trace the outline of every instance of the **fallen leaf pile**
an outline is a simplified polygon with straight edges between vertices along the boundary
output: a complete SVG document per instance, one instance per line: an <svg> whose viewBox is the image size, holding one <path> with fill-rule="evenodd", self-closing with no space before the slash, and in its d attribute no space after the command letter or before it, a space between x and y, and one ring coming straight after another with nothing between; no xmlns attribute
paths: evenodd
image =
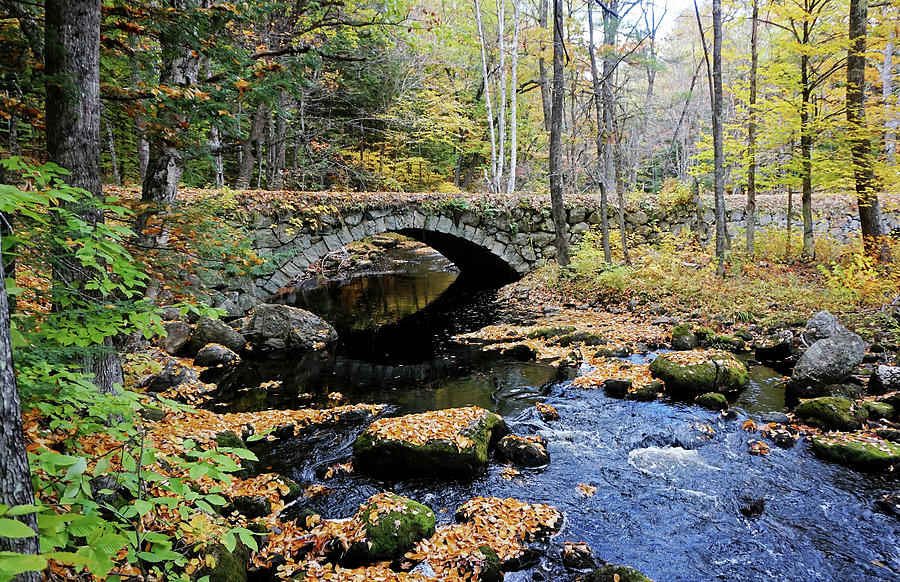
<svg viewBox="0 0 900 582"><path fill-rule="evenodd" d="M514 499L475 497L463 504L456 513L463 523L440 527L432 538L421 541L406 557L414 561L426 560L441 580L472 580L472 574L460 566L460 560L475 553L480 546L488 546L495 551L502 563L519 557L526 548L525 543L550 535L562 526L562 515L556 508L543 504L530 504Z"/></svg>
<svg viewBox="0 0 900 582"><path fill-rule="evenodd" d="M535 406L542 420L547 421L547 422L560 419L560 415L555 407L551 405L546 403L538 402Z"/></svg>
<svg viewBox="0 0 900 582"><path fill-rule="evenodd" d="M376 440L385 440L400 441L416 445L424 445L433 440L449 441L455 443L458 449L462 450L473 446L474 442L462 433L466 429L492 413L481 407L466 407L432 411L393 418L378 419L370 425L366 432Z"/></svg>
<svg viewBox="0 0 900 582"><path fill-rule="evenodd" d="M632 380L632 385L629 391L635 391L647 385L654 380L650 373L648 365L625 362L616 358L590 358L586 361L591 367L587 373L574 379L573 384L582 388L594 389L599 388L605 379Z"/></svg>
<svg viewBox="0 0 900 582"><path fill-rule="evenodd" d="M584 497L591 497L598 491L598 487L583 483L580 483L577 487L580 493Z"/></svg>

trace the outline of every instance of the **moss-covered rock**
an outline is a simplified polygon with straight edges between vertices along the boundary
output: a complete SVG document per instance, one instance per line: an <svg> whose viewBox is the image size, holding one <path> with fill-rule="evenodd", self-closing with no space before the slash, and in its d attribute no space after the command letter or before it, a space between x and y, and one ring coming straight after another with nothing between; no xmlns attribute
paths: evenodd
<svg viewBox="0 0 900 582"><path fill-rule="evenodd" d="M561 336L558 341L561 346L568 346L574 343L580 342L587 346L596 346L608 343L606 339L600 335L584 331L577 331Z"/></svg>
<svg viewBox="0 0 900 582"><path fill-rule="evenodd" d="M695 401L697 405L710 410L723 410L728 408L728 403L726 398L723 394L710 392L698 396Z"/></svg>
<svg viewBox="0 0 900 582"><path fill-rule="evenodd" d="M607 564L591 572L585 576L584 582L652 582L651 580L632 567L621 565Z"/></svg>
<svg viewBox="0 0 900 582"><path fill-rule="evenodd" d="M503 573L501 569L501 560L494 550L487 545L483 545L478 548L474 556L479 562L480 567L478 577L478 582L500 582L503 578Z"/></svg>
<svg viewBox="0 0 900 582"><path fill-rule="evenodd" d="M683 354L661 354L651 363L649 368L652 375L663 382L666 390L670 395L680 398L692 398L709 392L730 393L739 391L749 385L749 376L746 366L732 355L724 352L710 352L706 354L692 353Z"/></svg>
<svg viewBox="0 0 900 582"><path fill-rule="evenodd" d="M828 430L850 431L860 429L868 416L868 412L865 408L858 406L852 401L844 398L834 397L823 397L804 401L794 409L794 415L809 425Z"/></svg>
<svg viewBox="0 0 900 582"><path fill-rule="evenodd" d="M498 415L477 407L441 410L393 418L379 419L358 437L354 444L355 464L361 469L380 473L411 474L474 474L487 464L489 448L508 431L503 418Z"/></svg>
<svg viewBox="0 0 900 582"><path fill-rule="evenodd" d="M247 582L247 567L249 556L247 549L239 545L232 553L223 544L212 544L204 549L201 553L201 562L203 566L194 573L193 579L198 580L208 575L209 582Z"/></svg>
<svg viewBox="0 0 900 582"><path fill-rule="evenodd" d="M712 334L704 339L701 343L702 346L707 348L727 350L740 352L746 350L746 342L742 339L736 337L732 337L722 334Z"/></svg>
<svg viewBox="0 0 900 582"><path fill-rule="evenodd" d="M900 465L900 444L889 442L878 437L857 433L841 434L817 435L812 437L811 442L814 452L822 458L865 469L886 469L890 467Z"/></svg>
<svg viewBox="0 0 900 582"><path fill-rule="evenodd" d="M497 445L497 451L503 458L516 465L524 467L538 467L546 465L551 461L544 440L537 438L527 438L514 435L509 435L502 438Z"/></svg>
<svg viewBox="0 0 900 582"><path fill-rule="evenodd" d="M574 332L576 328L572 326L567 326L565 327L555 327L541 328L533 330L527 334L527 337L531 339L548 339L554 337L560 336Z"/></svg>
<svg viewBox="0 0 900 582"><path fill-rule="evenodd" d="M652 381L646 384L628 392L625 396L625 400L631 400L645 402L650 402L655 401L658 397L660 392L662 392L664 387L662 383L658 381Z"/></svg>
<svg viewBox="0 0 900 582"><path fill-rule="evenodd" d="M603 381L601 385L606 395L612 398L625 398L634 383L628 379L614 379L610 378Z"/></svg>
<svg viewBox="0 0 900 582"><path fill-rule="evenodd" d="M698 339L696 335L688 324L674 326L671 331L672 341L672 348L676 350L691 350L699 345Z"/></svg>
<svg viewBox="0 0 900 582"><path fill-rule="evenodd" d="M435 512L426 506L407 498L391 493L385 493L371 497L359 515L359 519L364 523L366 552L368 559L372 561L397 559L411 549L419 540L431 537L435 532Z"/></svg>
<svg viewBox="0 0 900 582"><path fill-rule="evenodd" d="M880 420L882 419L891 420L895 418L896 412L893 406L884 402L864 402L862 405L868 413L868 418L874 420Z"/></svg>

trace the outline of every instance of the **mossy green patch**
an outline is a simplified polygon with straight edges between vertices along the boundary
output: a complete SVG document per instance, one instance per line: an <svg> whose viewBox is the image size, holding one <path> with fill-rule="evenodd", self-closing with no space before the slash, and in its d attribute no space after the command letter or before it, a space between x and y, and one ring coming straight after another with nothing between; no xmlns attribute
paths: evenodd
<svg viewBox="0 0 900 582"><path fill-rule="evenodd" d="M867 410L869 419L876 420L884 419L891 420L895 418L896 412L895 408L890 404L883 402L865 402L861 405Z"/></svg>
<svg viewBox="0 0 900 582"><path fill-rule="evenodd" d="M535 329L527 334L527 337L531 339L546 339L571 333L577 329L573 326L568 326L564 327L552 327Z"/></svg>
<svg viewBox="0 0 900 582"><path fill-rule="evenodd" d="M378 510L379 506L384 503L384 499L364 509L360 517L365 525L369 559L374 561L398 558L411 549L419 540L430 537L435 533L435 515L433 510L410 499L393 494L386 494L382 496L394 507L387 514Z"/></svg>
<svg viewBox="0 0 900 582"><path fill-rule="evenodd" d="M632 567L621 565L607 564L585 575L584 582L652 582L651 580Z"/></svg>
<svg viewBox="0 0 900 582"><path fill-rule="evenodd" d="M841 463L867 469L886 469L900 464L900 444L887 441L878 437L864 435L858 434L819 435L811 437L811 442L814 452L821 457Z"/></svg>
<svg viewBox="0 0 900 582"><path fill-rule="evenodd" d="M746 366L732 355L724 352L715 352L698 361L683 361L675 355L661 354L651 363L649 368L652 375L663 382L666 390L670 395L680 398L692 398L710 392L730 393L739 391L749 385L749 376Z"/></svg>
<svg viewBox="0 0 900 582"><path fill-rule="evenodd" d="M861 428L868 416L868 411L864 408L847 399L838 397L822 397L808 400L801 403L794 410L794 415L809 425L828 430L850 431Z"/></svg>
<svg viewBox="0 0 900 582"><path fill-rule="evenodd" d="M728 408L728 403L726 398L723 394L710 392L710 393L703 394L697 397L696 404L704 408L711 410L723 410Z"/></svg>

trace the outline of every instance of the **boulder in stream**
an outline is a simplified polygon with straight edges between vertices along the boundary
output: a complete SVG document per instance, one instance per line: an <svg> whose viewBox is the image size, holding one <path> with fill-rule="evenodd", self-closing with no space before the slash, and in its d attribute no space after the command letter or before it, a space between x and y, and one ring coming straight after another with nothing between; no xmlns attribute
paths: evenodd
<svg viewBox="0 0 900 582"><path fill-rule="evenodd" d="M863 360L867 344L857 334L847 331L840 331L831 336L817 341L806 350L797 362L786 391L789 395L798 398L810 398L824 395L825 386L843 383Z"/></svg>
<svg viewBox="0 0 900 582"><path fill-rule="evenodd" d="M610 564L605 565L591 572L585 576L584 582L653 582L637 570L629 566Z"/></svg>
<svg viewBox="0 0 900 582"><path fill-rule="evenodd" d="M220 344L235 352L241 352L244 348L245 342L241 334L221 320L216 320L208 318L201 318L198 322L196 327L190 340L186 346L186 353L193 355L197 354L202 348L209 344Z"/></svg>
<svg viewBox="0 0 900 582"><path fill-rule="evenodd" d="M502 438L497 445L497 451L503 458L516 465L523 467L538 467L546 465L550 462L550 457L546 447L546 442L541 437L533 438L523 437L515 435L509 435Z"/></svg>
<svg viewBox="0 0 900 582"><path fill-rule="evenodd" d="M727 400L723 394L711 392L709 393L703 394L697 397L695 401L697 405L710 410L718 411L728 408L728 404Z"/></svg>
<svg viewBox="0 0 900 582"><path fill-rule="evenodd" d="M672 349L682 351L687 350L691 350L699 345L699 341L696 335L688 324L674 326L671 331L672 343Z"/></svg>
<svg viewBox="0 0 900 582"><path fill-rule="evenodd" d="M502 417L479 407L467 407L433 411L392 418L378 419L359 435L354 444L355 465L361 469L379 473L404 474L473 474L482 469L487 463L489 448L508 431Z"/></svg>
<svg viewBox="0 0 900 582"><path fill-rule="evenodd" d="M199 350L193 361L194 365L204 367L225 366L229 366L240 361L240 357L232 350L220 344L208 344Z"/></svg>
<svg viewBox="0 0 900 582"><path fill-rule="evenodd" d="M274 304L260 304L244 320L241 330L244 339L258 352L289 350L309 352L319 349L338 338L335 329L323 319L308 311L290 306Z"/></svg>
<svg viewBox="0 0 900 582"><path fill-rule="evenodd" d="M718 351L702 352L691 352L662 354L653 360L649 368L652 375L663 382L666 390L672 396L682 398L693 398L710 392L727 393L740 391L749 384L749 375L746 366L732 354Z"/></svg>
<svg viewBox="0 0 900 582"><path fill-rule="evenodd" d="M869 470L888 469L900 465L900 444L887 441L879 437L860 433L852 433L848 434L836 433L837 434L817 435L811 437L812 448L817 455L823 458Z"/></svg>
<svg viewBox="0 0 900 582"><path fill-rule="evenodd" d="M364 551L369 561L387 560L400 558L420 540L431 537L435 532L435 514L433 510L413 500L391 493L381 493L370 498L357 516L363 524L365 530Z"/></svg>
<svg viewBox="0 0 900 582"><path fill-rule="evenodd" d="M837 397L823 397L804 401L793 410L795 416L810 425L827 430L849 431L861 429L868 416L868 410L848 399Z"/></svg>
<svg viewBox="0 0 900 582"><path fill-rule="evenodd" d="M182 383L196 381L198 377L197 372L188 367L180 365L176 360L168 360L160 372L154 376L146 383L146 392L163 392L171 388L181 385Z"/></svg>

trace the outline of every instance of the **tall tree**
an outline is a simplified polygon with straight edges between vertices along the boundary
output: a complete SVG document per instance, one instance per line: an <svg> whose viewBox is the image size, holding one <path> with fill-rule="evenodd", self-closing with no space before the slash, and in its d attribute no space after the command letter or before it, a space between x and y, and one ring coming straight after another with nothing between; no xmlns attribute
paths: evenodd
<svg viewBox="0 0 900 582"><path fill-rule="evenodd" d="M746 218L747 222L746 233L746 251L752 256L755 246L756 207L756 176L757 154L756 150L757 126L756 104L757 100L758 38L759 9L758 0L753 0L752 11L751 36L751 61L749 85L749 96L747 134L748 156L747 183Z"/></svg>
<svg viewBox="0 0 900 582"><path fill-rule="evenodd" d="M605 162L606 156L604 142L604 117L603 96L598 68L594 37L593 10L593 0L589 0L588 7L589 53L591 66L593 93L597 126L595 142L597 151L597 171L601 197L600 203L601 223L601 241L604 253L605 262L611 262L611 253L609 236L608 213L608 181L607 170L608 166Z"/></svg>
<svg viewBox="0 0 900 582"><path fill-rule="evenodd" d="M722 49L723 39L721 8L721 0L713 0L712 4L713 22L713 91L712 124L714 148L714 186L716 231L715 250L717 262L717 272L720 276L724 275L725 265L726 232L724 194L724 170L723 117Z"/></svg>
<svg viewBox="0 0 900 582"><path fill-rule="evenodd" d="M846 115L851 135L851 145L856 194L859 208L860 224L865 252L883 262L891 260L888 248L881 239L882 232L879 202L875 186L872 145L865 124L865 60L868 8L868 0L850 0L849 19L849 43L847 66Z"/></svg>
<svg viewBox="0 0 900 582"><path fill-rule="evenodd" d="M95 199L101 198L100 145L100 0L45 0L45 20L46 122L47 151L49 159L69 171L67 184L84 190ZM122 369L119 357L108 337L103 351L86 357L83 368L93 376L98 389L104 392L113 392L122 381ZM84 287L92 274L76 260L63 254L56 275L56 284L78 290L82 295L100 301L100 296ZM98 205L87 204L75 209L87 222L95 225L105 220Z"/></svg>
<svg viewBox="0 0 900 582"><path fill-rule="evenodd" d="M155 130L149 140L149 154L147 170L142 186L142 202L163 206L173 203L177 197L178 188L184 168L183 147L179 142L180 130L186 129L185 115L175 108L167 107L158 111ZM199 53L192 44L196 42L181 24L195 15L189 13L199 7L197 0L170 0L169 4L173 15L173 22L163 26L160 35L162 58L160 70L160 85L178 91L192 87L198 81L200 61ZM161 245L167 240L166 230L162 229L159 235L144 238L149 242ZM140 237L150 215L146 213L139 217L136 229Z"/></svg>
<svg viewBox="0 0 900 582"><path fill-rule="evenodd" d="M29 505L34 503L34 496L25 443L19 398L13 365L10 326L10 310L7 296L5 275L3 269L2 253L0 253L0 503L9 506ZM0 536L0 551L10 551L28 554L37 554L39 550L38 537L11 538ZM30 572L15 578L21 582L37 582L42 579L40 572ZM17 518L37 532L37 522L34 514L30 513Z"/></svg>
<svg viewBox="0 0 900 582"><path fill-rule="evenodd" d="M563 31L564 20L562 0L553 0L553 80L552 85L549 170L551 205L551 211L556 238L557 260L560 265L566 267L569 263L569 250L566 213L563 194L562 141L563 119L563 96L565 88L564 66L563 62L565 50Z"/></svg>

